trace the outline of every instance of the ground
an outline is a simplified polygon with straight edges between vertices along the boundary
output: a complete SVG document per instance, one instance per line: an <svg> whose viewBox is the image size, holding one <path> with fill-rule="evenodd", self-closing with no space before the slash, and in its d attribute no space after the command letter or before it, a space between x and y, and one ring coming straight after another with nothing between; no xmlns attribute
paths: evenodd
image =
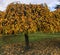
<svg viewBox="0 0 60 55"><path fill-rule="evenodd" d="M56 33L52 34L48 33L37 33L39 32L36 33L32 34L34 33L29 34L29 38L30 44L29 42L30 48L31 49L27 50L25 48L24 35L23 34L15 35L6 35L1 38L0 39L0 55L60 55L60 33Z"/></svg>
<svg viewBox="0 0 60 55"><path fill-rule="evenodd" d="M53 39L55 40L49 39L44 39L40 41L30 42L30 49L29 50L25 50L24 46L25 48L25 46L24 42L20 43L8 44L4 45L0 47L0 55L60 55L60 46L59 42L60 44L59 40Z"/></svg>

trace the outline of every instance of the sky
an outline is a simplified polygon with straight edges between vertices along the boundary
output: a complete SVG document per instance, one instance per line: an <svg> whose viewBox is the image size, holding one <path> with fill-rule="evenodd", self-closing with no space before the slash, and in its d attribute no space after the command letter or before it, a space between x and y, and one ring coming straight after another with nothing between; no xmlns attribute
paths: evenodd
<svg viewBox="0 0 60 55"><path fill-rule="evenodd" d="M58 0L0 0L0 10L3 11L6 9L7 5L11 3L11 2L20 1L20 3L21 3L30 4L28 3L37 4L46 3L48 6L50 10L54 10L54 5L55 7L58 2L59 4Z"/></svg>

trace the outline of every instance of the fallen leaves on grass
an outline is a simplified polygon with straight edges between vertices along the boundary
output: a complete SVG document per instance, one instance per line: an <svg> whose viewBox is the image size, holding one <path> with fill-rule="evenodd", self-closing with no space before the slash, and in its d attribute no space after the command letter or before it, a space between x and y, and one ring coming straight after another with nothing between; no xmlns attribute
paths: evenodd
<svg viewBox="0 0 60 55"><path fill-rule="evenodd" d="M33 42L30 42L30 47L31 47L28 51L24 50L25 44L23 43L19 43L9 44L5 45L0 48L0 53L1 51L0 55L60 55L60 50L59 43L48 39L46 40L45 38L45 40Z"/></svg>

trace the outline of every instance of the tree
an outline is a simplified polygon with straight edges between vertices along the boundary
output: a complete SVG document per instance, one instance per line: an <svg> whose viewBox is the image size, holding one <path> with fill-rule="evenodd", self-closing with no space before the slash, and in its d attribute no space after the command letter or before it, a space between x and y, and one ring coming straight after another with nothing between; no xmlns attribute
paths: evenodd
<svg viewBox="0 0 60 55"><path fill-rule="evenodd" d="M55 9L59 9L60 7L60 0L59 0L59 4L56 5Z"/></svg>
<svg viewBox="0 0 60 55"><path fill-rule="evenodd" d="M30 32L35 32L37 30L36 24L34 21L31 17L29 17L30 14L29 14L29 11L26 10L26 5L25 4L18 4L17 2L16 4L12 3L10 5L8 5L7 9L6 9L6 12L4 17L6 18L5 18L3 23L5 23L5 24L3 25L3 27L6 27L4 29L5 30L5 34L15 34L19 32L21 33L21 32L24 33L24 36L25 36L26 49L29 49L29 37L28 37L28 33L30 33ZM6 23L5 22L6 22Z"/></svg>
<svg viewBox="0 0 60 55"><path fill-rule="evenodd" d="M60 4L60 0L58 0L59 2L59 4L56 5L55 9L60 9Z"/></svg>
<svg viewBox="0 0 60 55"><path fill-rule="evenodd" d="M54 8L57 9L59 9L60 7L60 5L58 5Z"/></svg>
<svg viewBox="0 0 60 55"><path fill-rule="evenodd" d="M4 17L1 23L2 25L3 33L7 35L11 34L24 33L26 46L26 49L29 49L29 38L28 33L32 33L37 31L42 32L51 33L49 32L53 33L58 32L60 31L60 9L57 10L53 12L49 12L51 11L49 10L47 5L45 3L44 5L42 4L37 5L33 4L28 4L30 5L26 4L14 3L12 3L8 5L5 12L3 17Z"/></svg>

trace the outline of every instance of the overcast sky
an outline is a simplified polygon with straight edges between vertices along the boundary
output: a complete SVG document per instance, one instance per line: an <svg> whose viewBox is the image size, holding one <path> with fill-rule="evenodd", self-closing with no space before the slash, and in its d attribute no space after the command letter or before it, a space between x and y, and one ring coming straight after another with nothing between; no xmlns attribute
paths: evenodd
<svg viewBox="0 0 60 55"><path fill-rule="evenodd" d="M31 3L34 4L47 3L47 4L50 8L51 10L51 7L55 6L56 3L58 3L58 0L0 0L0 10L3 10L1 11L5 10L5 9L9 3L16 1L20 1L22 3L26 3L27 4Z"/></svg>

